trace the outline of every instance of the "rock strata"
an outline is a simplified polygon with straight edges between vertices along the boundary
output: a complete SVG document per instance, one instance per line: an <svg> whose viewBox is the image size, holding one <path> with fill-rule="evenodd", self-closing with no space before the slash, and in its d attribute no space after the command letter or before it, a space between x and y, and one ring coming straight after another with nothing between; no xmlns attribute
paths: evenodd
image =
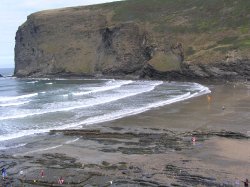
<svg viewBox="0 0 250 187"><path fill-rule="evenodd" d="M1 186L27 186L77 186L110 186L110 181L116 186L125 186L129 185L134 186L208 186L232 186L224 181L220 181L218 177L208 174L213 173L219 174L223 173L221 170L217 171L209 167L200 167L195 159L189 156L185 157L183 153L189 151L194 152L199 150L204 142L215 136L225 138L230 140L235 139L247 140L250 138L245 135L240 133L227 131L203 131L177 132L158 129L146 129L147 132L116 130L107 132L99 129L90 130L78 130L57 130L51 131L51 135L62 133L67 136L79 137L81 142L72 149L83 149L84 142L92 142L91 146L95 142L101 155L107 154L109 158L113 154L117 155L122 154L123 158L136 157L143 161L143 164L137 159L133 159L129 161L125 159L119 160L115 159L105 160L101 162L82 162L77 158L69 156L63 153L51 152L24 156L20 155L16 156L1 154L0 157L3 161L0 164L1 167L6 167L9 172L9 177L5 180L0 179ZM163 167L156 167L149 164L149 160L156 162L160 162L163 158L167 160L163 162ZM195 136L198 138L197 147L191 143L191 136ZM65 181L63 185L57 184L57 180L62 175ZM40 176L41 168L46 172L44 177ZM87 157L87 152L80 157ZM22 175L17 171L23 171ZM100 157L102 160L106 157Z"/></svg>
<svg viewBox="0 0 250 187"><path fill-rule="evenodd" d="M179 80L237 80L235 79L242 80L249 80L250 74L250 60L241 60L236 62L228 64L229 63L207 64L195 64L195 65L182 63L180 71L176 71L162 72L156 70L151 66L150 65L145 68L143 73L142 75L143 79L145 77L157 79L174 80L178 79Z"/></svg>
<svg viewBox="0 0 250 187"><path fill-rule="evenodd" d="M250 56L249 52L249 28L248 24L249 11L242 0L238 0L236 4L231 2L226 4L218 0L199 3L193 0L188 3L183 0L177 2L163 1L154 2L149 0L141 1L135 0L92 6L67 8L54 10L41 11L30 15L25 23L20 26L16 34L15 59L15 76L92 76L117 76L124 77L129 75L141 78L172 79L249 79ZM220 14L215 8L222 7L225 12ZM240 7L242 15L236 14Z"/></svg>

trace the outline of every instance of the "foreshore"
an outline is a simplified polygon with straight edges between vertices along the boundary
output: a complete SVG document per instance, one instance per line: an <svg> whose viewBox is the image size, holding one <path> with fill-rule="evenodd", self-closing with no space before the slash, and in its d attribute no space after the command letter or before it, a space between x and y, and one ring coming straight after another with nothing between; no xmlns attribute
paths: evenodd
<svg viewBox="0 0 250 187"><path fill-rule="evenodd" d="M82 129L68 130L55 130L44 136L40 137L20 150L6 150L1 153L1 167L7 168L8 178L0 182L3 186L9 184L13 186L233 186L236 182L250 178L250 128L249 124L250 116L250 83L227 83L229 84L207 85L213 93L205 95L155 109L136 115L96 125L86 126ZM58 184L58 180L61 176L64 180L64 184ZM42 177L41 170L45 171Z"/></svg>

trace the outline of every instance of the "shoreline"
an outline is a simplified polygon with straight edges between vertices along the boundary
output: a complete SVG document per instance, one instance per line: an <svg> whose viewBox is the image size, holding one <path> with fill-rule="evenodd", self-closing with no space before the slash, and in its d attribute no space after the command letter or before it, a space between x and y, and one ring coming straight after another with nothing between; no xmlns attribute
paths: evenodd
<svg viewBox="0 0 250 187"><path fill-rule="evenodd" d="M147 81L148 80L155 81L159 81L178 82L194 82L202 84L215 84L219 85L224 83L229 84L227 83L240 84L244 84L248 82L250 82L249 81L248 77L236 78L187 78L181 78L171 79L171 80L167 78L157 78L141 77L134 75L128 75L124 76L114 75L110 76L104 75L96 75L98 76L90 75L79 75L75 74L71 75L54 75L34 76L17 76L13 74L11 77L15 77L19 79L48 79L52 80L61 79L105 79L127 80L143 80Z"/></svg>
<svg viewBox="0 0 250 187"><path fill-rule="evenodd" d="M7 171L11 180L1 181L1 185L9 181L17 185L24 184L34 186L57 186L57 180L61 175L65 180L64 186L85 186L89 185L106 186L111 186L110 181L117 186L162 186L186 185L191 186L212 186L231 186L236 179L244 180L250 172L249 167L250 151L246 148L250 141L248 133L250 130L247 124L249 120L250 106L249 102L250 94L248 85L237 84L236 88L231 85L210 85L212 100L208 105L206 95L148 111L140 114L96 125L86 126L84 130L54 131L36 140L33 144L29 143L22 148L19 155L13 156L10 150L1 154L2 166L8 166ZM62 144L62 146L23 155L20 153L29 150L38 150L43 147L51 147ZM41 177L39 173L44 168L45 177ZM192 136L196 136L196 142L191 141ZM220 109L225 105L225 110ZM24 174L20 175L21 170Z"/></svg>

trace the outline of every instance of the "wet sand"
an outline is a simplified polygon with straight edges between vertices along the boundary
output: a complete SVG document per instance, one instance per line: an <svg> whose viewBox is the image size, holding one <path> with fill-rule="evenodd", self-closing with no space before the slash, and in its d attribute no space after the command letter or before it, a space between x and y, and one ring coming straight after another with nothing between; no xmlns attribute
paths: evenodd
<svg viewBox="0 0 250 187"><path fill-rule="evenodd" d="M198 97L156 109L134 116L105 124L106 126L123 127L123 125L141 128L143 127L147 128L149 127L163 129L173 129L182 131L191 130L202 128L209 129L225 129L238 132L246 132L250 127L249 123L250 115L250 88L244 84L238 83L237 84L229 83L224 85L207 85L213 93L210 94L211 98L211 102L208 102L206 95ZM225 110L221 110L224 105Z"/></svg>
<svg viewBox="0 0 250 187"><path fill-rule="evenodd" d="M56 186L58 177L63 176L65 183L61 186L158 186L233 186L236 177L242 180L250 176L250 141L249 137L250 127L250 88L249 84L244 83L230 84L220 85L208 85L211 90L211 101L209 102L206 95L159 108L137 115L101 124L84 127L84 130L70 131L56 131L48 135L43 135L33 138L30 143L20 149L4 151L1 155L1 167L8 167L9 179L0 182L3 184L10 183L17 186L23 185L38 186ZM44 168L45 176L41 177L39 173ZM196 141L192 142L191 137L196 137ZM18 174L23 171L23 175Z"/></svg>

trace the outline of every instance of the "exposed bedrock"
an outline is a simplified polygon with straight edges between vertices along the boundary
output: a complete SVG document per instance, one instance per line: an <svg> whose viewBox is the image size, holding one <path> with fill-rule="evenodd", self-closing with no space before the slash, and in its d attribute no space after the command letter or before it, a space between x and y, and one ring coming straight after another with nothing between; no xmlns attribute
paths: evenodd
<svg viewBox="0 0 250 187"><path fill-rule="evenodd" d="M180 2L176 2L174 8L170 1L160 1L151 6L152 2L147 0L143 5L142 1L135 0L101 5L50 10L38 12L30 15L25 23L20 26L16 34L15 59L15 75L20 77L27 76L70 76L74 75L95 76L133 76L139 78L172 79L249 79L250 66L249 43L249 30L244 29L246 25L243 21L237 28L230 25L224 25L224 29L209 28L206 22L208 18L204 14L209 13L210 9L219 6L221 2L217 2L216 6L212 6L206 11L205 1L203 5L192 0L186 7L178 8ZM224 24L234 12L235 5L228 3L228 11L224 16ZM174 9L181 9L180 14L176 15ZM204 8L203 13L199 12L198 5ZM208 28L205 33L202 23ZM141 5L144 9L133 9ZM215 19L221 15L210 15ZM199 15L194 18L193 14Z"/></svg>

